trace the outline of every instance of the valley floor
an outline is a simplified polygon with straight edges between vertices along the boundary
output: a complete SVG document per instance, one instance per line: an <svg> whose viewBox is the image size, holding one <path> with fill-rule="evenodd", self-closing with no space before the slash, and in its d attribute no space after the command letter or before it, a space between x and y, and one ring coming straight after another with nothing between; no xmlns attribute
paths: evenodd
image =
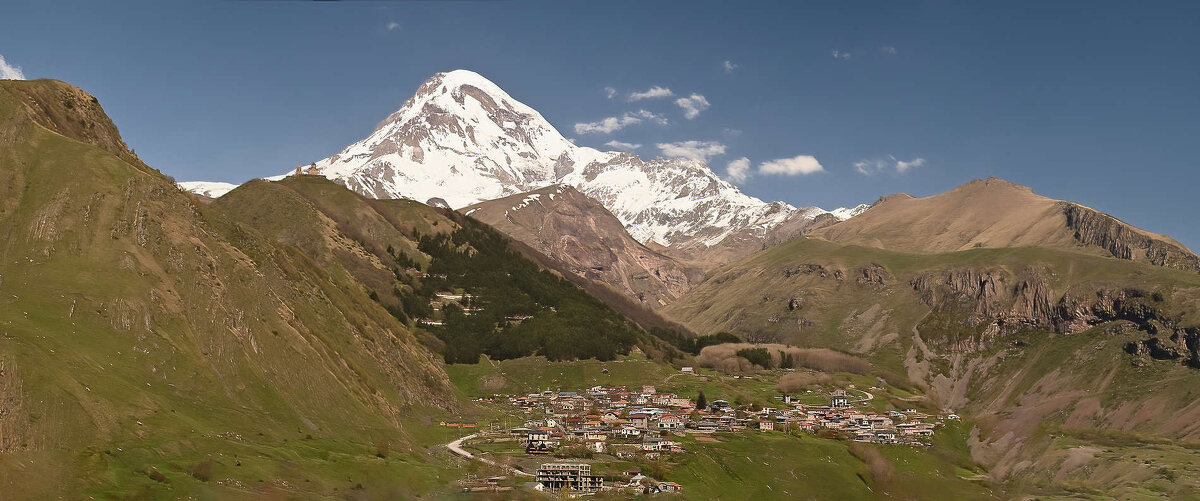
<svg viewBox="0 0 1200 501"><path fill-rule="evenodd" d="M531 494L529 474L545 463L585 463L611 487L625 486L624 496L633 491L630 480L648 476L640 485L677 484L686 499L811 499L937 498L950 492L957 499L991 499L997 496L983 480L987 473L972 463L966 445L971 425L958 421L947 421L925 445L891 445L856 442L852 434L825 429L806 431L797 427L773 430L741 429L700 433L693 429L650 434L673 445L661 452L642 452L643 439L613 438L598 453L584 450L584 440L562 442L554 453L527 454L525 437L512 434L512 429L549 416L529 403L528 394L583 394L594 385L613 388L653 386L661 394L672 393L693 398L702 391L710 401L725 400L746 409L766 407L787 408L775 386L788 371L766 371L750 376L729 376L706 369L694 369L696 374L682 374L678 368L633 357L610 362L585 361L552 363L536 357L522 359L447 367L453 381L467 396L475 398L488 418L453 420L444 424L470 440L455 443L474 457L460 460L467 468L458 483L463 489ZM849 394L862 411L896 409L895 404L911 406L920 398L897 388L875 388L871 392L849 389ZM865 387L880 384L872 378L845 373L833 374L838 383ZM829 404L826 391L800 391L797 400L816 405ZM520 399L526 407L511 405Z"/></svg>
<svg viewBox="0 0 1200 501"><path fill-rule="evenodd" d="M702 391L710 402L724 399L733 405L785 407L777 387L788 371L777 370L736 377L697 367L695 375L681 373L678 367L632 356L613 361L550 362L537 356L510 360L450 365L445 368L464 400L472 401L460 412L414 411L396 435L380 434L377 440L362 442L329 439L305 430L275 430L268 434L198 433L184 437L147 435L61 459L63 471L33 471L28 465L48 463L27 453L0 456L0 471L7 472L8 493L19 499L35 499L53 491L54 480L65 475L87 479L86 496L105 499L172 499L184 496L214 499L260 499L266 497L297 499L542 499L555 496L529 487L538 466L548 462L585 463L609 485L628 481L633 468L656 483L677 483L683 499L1005 499L1030 494L1042 499L1114 499L1114 494L1069 481L1083 472L1094 478L1140 474L1150 468L1150 477L1131 479L1139 488L1121 490L1120 499L1188 499L1185 487L1200 476L1200 460L1194 445L1169 443L1130 433L1048 430L1057 450L1069 452L1063 462L1046 465L1046 469L1072 472L1061 485L1029 480L990 484L987 471L973 460L969 444L977 423L946 419L924 446L856 442L853 436L824 430L777 429L771 432L748 429L733 432L661 434L679 447L654 456L603 453L583 454L574 446L566 457L527 454L520 438L507 432L536 417L497 395L523 396L544 391L582 392L594 386L640 388L646 386L692 398ZM831 372L823 387L793 391L797 401L820 406L834 387L847 388L856 408L884 412L911 408L937 414L923 406L921 396L861 375ZM1146 468L1098 468L1093 464L1135 464ZM620 493L598 493L599 498L627 496Z"/></svg>

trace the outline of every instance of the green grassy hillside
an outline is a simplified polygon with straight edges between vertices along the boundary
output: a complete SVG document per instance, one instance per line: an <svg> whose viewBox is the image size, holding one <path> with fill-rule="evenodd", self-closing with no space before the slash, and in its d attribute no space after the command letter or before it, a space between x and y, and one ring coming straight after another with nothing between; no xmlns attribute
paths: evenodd
<svg viewBox="0 0 1200 501"><path fill-rule="evenodd" d="M358 487L379 492L400 484L412 496L439 484L436 468L422 464L426 452L414 444L402 425L415 416L457 407L459 402L438 362L416 341L409 329L374 301L353 276L328 269L296 247L280 245L236 223L217 208L200 205L127 151L95 100L73 87L52 81L0 82L0 291L0 455L0 490L6 498L178 497L190 492L205 497L336 496ZM377 457L381 444L389 444L387 457Z"/></svg>

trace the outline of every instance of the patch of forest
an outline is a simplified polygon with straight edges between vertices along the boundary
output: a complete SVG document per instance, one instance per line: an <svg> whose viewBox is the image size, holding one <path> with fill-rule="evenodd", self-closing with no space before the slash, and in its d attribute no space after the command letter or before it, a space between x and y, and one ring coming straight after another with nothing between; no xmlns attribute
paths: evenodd
<svg viewBox="0 0 1200 501"><path fill-rule="evenodd" d="M551 360L587 359L610 360L628 352L638 341L638 330L620 315L570 282L541 268L510 247L508 240L495 230L463 217L460 228L450 233L415 235L419 250L433 258L423 275L395 293L401 298L401 312L392 307L393 314L407 322L413 322L431 332L444 344L441 350L447 363L476 363L483 353L494 359L507 359L540 354ZM415 263L408 255L388 249L400 267L414 267ZM441 304L441 324L427 321L435 316L434 304ZM437 294L451 292L463 298L444 302Z"/></svg>

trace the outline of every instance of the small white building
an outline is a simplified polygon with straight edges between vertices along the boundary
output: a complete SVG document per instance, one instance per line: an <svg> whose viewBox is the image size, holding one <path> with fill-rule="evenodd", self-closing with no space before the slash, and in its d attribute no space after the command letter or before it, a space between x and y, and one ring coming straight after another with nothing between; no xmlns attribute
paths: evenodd
<svg viewBox="0 0 1200 501"><path fill-rule="evenodd" d="M657 424L659 430L668 430L672 431L682 429L685 423L681 418L672 414L664 414L659 420Z"/></svg>

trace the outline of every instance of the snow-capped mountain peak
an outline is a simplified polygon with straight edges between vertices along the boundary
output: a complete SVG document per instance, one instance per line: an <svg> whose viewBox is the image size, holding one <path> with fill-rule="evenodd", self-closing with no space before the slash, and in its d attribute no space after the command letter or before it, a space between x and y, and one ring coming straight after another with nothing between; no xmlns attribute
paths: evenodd
<svg viewBox="0 0 1200 501"><path fill-rule="evenodd" d="M869 204L861 204L852 208L839 208L828 212L838 219L843 221L863 213L872 206Z"/></svg>
<svg viewBox="0 0 1200 501"><path fill-rule="evenodd" d="M327 158L293 172L323 175L365 195L379 198L442 199L456 208L557 184L568 184L600 202L624 224L631 235L640 240L675 247L712 246L733 235L760 235L796 216L811 218L826 212L817 208L799 209L782 202L768 203L747 195L719 177L703 162L679 159L643 159L628 152L604 152L574 145L559 133L540 113L512 97L495 83L472 71L457 70L433 75L403 106L380 123L368 137Z"/></svg>
<svg viewBox="0 0 1200 501"><path fill-rule="evenodd" d="M372 134L335 155L309 166L315 172L344 183L352 189L377 198L412 198L420 201L439 196L455 207L526 191L555 182L557 162L567 153L578 150L535 110L514 99L494 83L472 71L457 70L438 74L426 81L402 107L378 125Z"/></svg>
<svg viewBox="0 0 1200 501"><path fill-rule="evenodd" d="M179 182L177 183L183 190L207 197L212 198L217 198L234 189L239 185L223 182L190 181L188 182Z"/></svg>

